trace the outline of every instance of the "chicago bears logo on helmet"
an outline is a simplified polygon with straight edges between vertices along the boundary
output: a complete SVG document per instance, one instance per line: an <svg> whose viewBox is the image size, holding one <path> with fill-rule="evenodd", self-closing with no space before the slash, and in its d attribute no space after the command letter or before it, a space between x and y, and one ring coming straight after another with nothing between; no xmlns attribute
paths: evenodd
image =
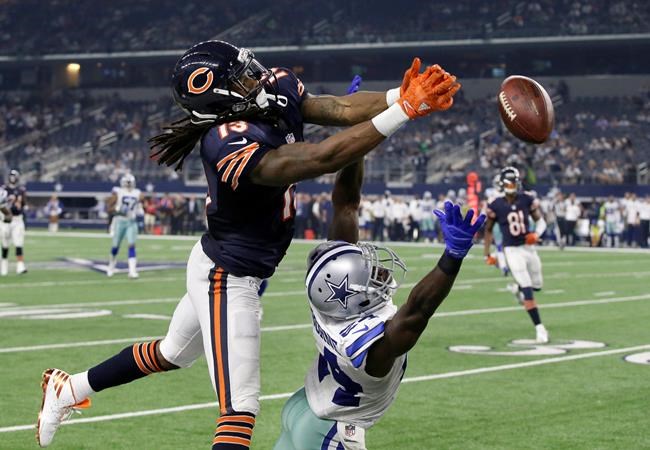
<svg viewBox="0 0 650 450"><path fill-rule="evenodd" d="M213 81L214 77L212 72L209 68L205 67L201 67L193 71L188 78L187 83L187 87L189 92L195 94L201 94L209 89ZM206 78L203 85L197 87L195 84L195 79L204 73Z"/></svg>

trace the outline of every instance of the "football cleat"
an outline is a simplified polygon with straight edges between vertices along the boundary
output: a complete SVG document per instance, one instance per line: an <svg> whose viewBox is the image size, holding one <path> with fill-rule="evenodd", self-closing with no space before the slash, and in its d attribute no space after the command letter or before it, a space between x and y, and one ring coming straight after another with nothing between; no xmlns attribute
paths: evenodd
<svg viewBox="0 0 650 450"><path fill-rule="evenodd" d="M42 404L38 417L36 437L37 442L40 447L46 447L52 442L54 435L62 422L68 419L73 412L79 412L80 409L87 409L92 405L89 397L78 402L75 398L72 386L70 380L70 375L65 372L58 369L48 369L43 372L41 385L43 390Z"/></svg>
<svg viewBox="0 0 650 450"><path fill-rule="evenodd" d="M129 272L128 274L128 278L133 279L137 279L139 278L139 274L136 272Z"/></svg>
<svg viewBox="0 0 650 450"><path fill-rule="evenodd" d="M9 264L7 259L3 259L1 260L0 261L0 276L7 276L8 274Z"/></svg>
<svg viewBox="0 0 650 450"><path fill-rule="evenodd" d="M549 342L549 336L548 332L543 324L539 324L535 326L536 332L536 342L539 344L545 344Z"/></svg>
<svg viewBox="0 0 650 450"><path fill-rule="evenodd" d="M27 273L27 270L24 262L22 261L18 261L16 267L16 273L18 274L22 274Z"/></svg>

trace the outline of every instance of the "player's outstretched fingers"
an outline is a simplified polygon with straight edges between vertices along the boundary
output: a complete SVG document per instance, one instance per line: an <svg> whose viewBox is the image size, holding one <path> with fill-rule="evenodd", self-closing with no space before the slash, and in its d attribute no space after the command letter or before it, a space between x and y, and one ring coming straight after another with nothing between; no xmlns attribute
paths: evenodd
<svg viewBox="0 0 650 450"><path fill-rule="evenodd" d="M453 87L456 82L456 77L449 74L445 72L441 81L435 85L434 90L435 95L443 95Z"/></svg>
<svg viewBox="0 0 650 450"><path fill-rule="evenodd" d="M421 61L419 57L415 57L410 68L405 71L401 87L400 88L400 95L403 95L408 88L412 80L418 77L421 66Z"/></svg>
<svg viewBox="0 0 650 450"><path fill-rule="evenodd" d="M463 223L464 227L468 228L471 226L473 217L474 217L474 211L473 209L469 209L464 219L463 218Z"/></svg>
<svg viewBox="0 0 650 450"><path fill-rule="evenodd" d="M471 228L471 233L474 234L480 230L486 220L487 216L484 214L480 214L479 216Z"/></svg>

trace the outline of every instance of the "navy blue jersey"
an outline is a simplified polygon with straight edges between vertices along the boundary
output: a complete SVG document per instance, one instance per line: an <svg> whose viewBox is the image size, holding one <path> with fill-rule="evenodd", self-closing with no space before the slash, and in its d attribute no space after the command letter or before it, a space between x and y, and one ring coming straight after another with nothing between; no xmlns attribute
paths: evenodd
<svg viewBox="0 0 650 450"><path fill-rule="evenodd" d="M275 124L263 121L237 121L213 127L203 137L201 143L201 156L208 184L209 194L207 207L208 231L202 238L203 251L217 264L236 276L270 277L284 256L293 236L295 186L263 186L252 183L249 178L251 172L266 153L288 143L303 141L303 121L301 111L301 103L307 94L300 80L289 69L273 69L276 77L279 99L278 105L270 98L271 105L282 110L280 124Z"/></svg>
<svg viewBox="0 0 650 450"><path fill-rule="evenodd" d="M7 199L11 213L15 216L23 214L24 209L26 200L26 188L23 186L14 186L4 185L3 188L7 191L8 197Z"/></svg>
<svg viewBox="0 0 650 450"><path fill-rule="evenodd" d="M488 209L487 213L489 217L497 222L503 235L503 246L520 246L525 244L525 235L530 232L529 227L529 219L531 212L538 208L538 201L531 195L527 193L517 193L513 203L509 203L506 196L498 197L488 205Z"/></svg>

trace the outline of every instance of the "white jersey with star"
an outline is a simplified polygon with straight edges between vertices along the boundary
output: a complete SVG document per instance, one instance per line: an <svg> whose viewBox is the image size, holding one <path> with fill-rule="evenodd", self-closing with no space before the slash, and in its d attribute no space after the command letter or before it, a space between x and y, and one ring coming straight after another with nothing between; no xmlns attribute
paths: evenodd
<svg viewBox="0 0 650 450"><path fill-rule="evenodd" d="M113 193L117 195L117 200L115 206L115 212L117 216L122 216L135 221L139 208L141 191L135 188L130 189L119 187L113 188Z"/></svg>
<svg viewBox="0 0 650 450"><path fill-rule="evenodd" d="M621 209L619 204L615 201L608 201L604 203L604 209L605 219L607 222L616 223L620 222L622 218L621 215Z"/></svg>
<svg viewBox="0 0 650 450"><path fill-rule="evenodd" d="M390 372L383 378L372 377L365 372L366 358L370 347L384 335L385 323L394 316L397 309L392 302L364 317L348 320L337 320L324 316L312 307L313 332L319 354L316 358L305 379L305 390L311 410L319 417L353 424L366 429L379 420L394 400L406 367L406 355L397 358Z"/></svg>

